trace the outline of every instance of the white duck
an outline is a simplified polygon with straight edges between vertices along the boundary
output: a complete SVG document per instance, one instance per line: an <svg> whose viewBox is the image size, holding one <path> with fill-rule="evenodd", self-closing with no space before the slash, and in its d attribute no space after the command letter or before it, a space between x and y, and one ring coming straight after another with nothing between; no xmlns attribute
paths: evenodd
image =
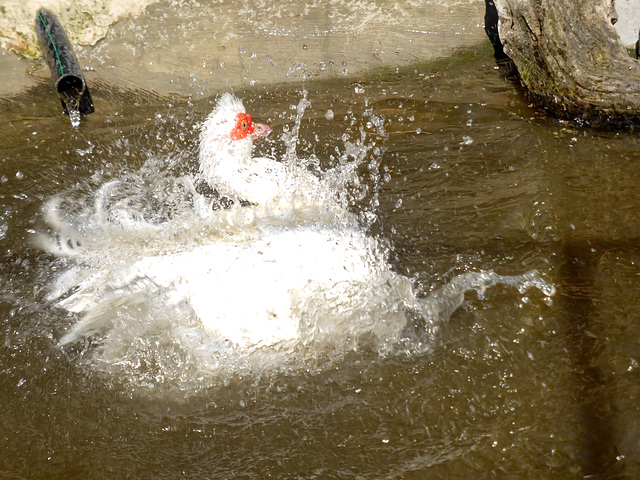
<svg viewBox="0 0 640 480"><path fill-rule="evenodd" d="M220 98L216 106L204 123L200 133L200 172L211 187L223 194L239 197L254 203L263 204L277 197L286 175L283 165L268 158L252 158L253 139L268 135L270 128L266 125L252 122L251 117L246 111L242 103L236 96L227 93Z"/></svg>
<svg viewBox="0 0 640 480"><path fill-rule="evenodd" d="M200 131L199 171L202 178L215 190L224 196L228 196L247 201L254 205L267 206L274 215L291 213L294 209L300 215L304 209L314 218L322 217L336 207L334 195L328 188L322 186L318 178L306 170L295 166L288 166L269 158L252 157L253 140L268 135L271 129L265 124L252 122L251 115L246 113L243 103L234 95L228 93L221 96L212 112L205 121ZM326 210L318 212L318 208Z"/></svg>
<svg viewBox="0 0 640 480"><path fill-rule="evenodd" d="M74 255L83 267L69 270L57 284L53 297L73 288L73 293L59 302L62 307L84 315L59 341L64 345L109 327L121 306L142 301L152 302L160 291L167 305L188 305L206 334L241 347L266 346L289 340L309 341L323 335L331 336L337 328L347 335L361 328L384 338L396 337L405 325L404 304L415 300L409 281L391 271L376 241L365 234L356 222L317 223L270 222L261 215L261 222L252 224L248 229L227 235L218 233L211 241L201 241L202 231L193 229L197 242L180 242L170 247L153 248L146 239L123 255L117 243L97 263L89 252ZM263 204L278 199L288 178L285 166L273 160L252 158L252 139L269 134L269 126L253 123L240 101L230 93L222 96L202 127L200 137L200 173L212 187L222 193L257 204ZM372 318L371 312L365 313L363 303L369 300L388 315L385 319ZM362 322L359 327L348 322Z"/></svg>

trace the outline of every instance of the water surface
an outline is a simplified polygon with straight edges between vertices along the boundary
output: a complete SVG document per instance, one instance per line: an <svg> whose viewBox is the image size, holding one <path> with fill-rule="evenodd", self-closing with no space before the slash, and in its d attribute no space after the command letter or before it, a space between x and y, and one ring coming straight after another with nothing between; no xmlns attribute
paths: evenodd
<svg viewBox="0 0 640 480"><path fill-rule="evenodd" d="M197 170L197 124L212 108L213 98L162 97L100 84L91 89L97 111L74 129L60 113L59 103L44 84L16 98L3 98L0 131L0 262L1 402L0 473L27 478L528 478L577 478L598 473L603 478L634 478L640 470L638 337L639 253L638 179L639 141L636 131L604 132L558 122L529 105L518 89L495 68L490 48L462 53L452 60L364 78L237 91L255 119L272 125L273 135L258 149L284 154L283 138L295 125L295 107L305 94L311 103L301 121L298 154L317 159L318 169L329 169L349 141L365 138L375 169L364 162L357 176L368 189L344 188L351 206L371 234L389 246L393 270L410 278L419 296L425 298L464 272L490 271L513 276L534 270L558 291L552 298L537 290L498 285L479 295L471 290L426 349L395 349L382 355L377 349L354 349L332 358L311 355L301 358L295 369L272 369L234 375L187 390L165 384L163 377L121 377L92 366L82 348L61 348L57 342L75 318L45 298L56 273L65 265L33 244L34 234L46 228L41 211L46 200L65 191L85 196L105 182L152 164L165 176L194 175ZM384 136L371 119L383 119Z"/></svg>

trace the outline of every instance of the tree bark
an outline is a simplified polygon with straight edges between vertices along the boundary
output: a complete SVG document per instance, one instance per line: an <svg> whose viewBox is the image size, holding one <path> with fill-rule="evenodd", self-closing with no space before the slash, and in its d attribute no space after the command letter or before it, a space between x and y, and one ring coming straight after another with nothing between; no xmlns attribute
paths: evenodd
<svg viewBox="0 0 640 480"><path fill-rule="evenodd" d="M613 26L617 19L613 0L492 0L498 12L498 32L505 52L515 64L522 82L536 100L555 115L580 121L593 125L606 125L615 126L640 123L640 62L630 57Z"/></svg>

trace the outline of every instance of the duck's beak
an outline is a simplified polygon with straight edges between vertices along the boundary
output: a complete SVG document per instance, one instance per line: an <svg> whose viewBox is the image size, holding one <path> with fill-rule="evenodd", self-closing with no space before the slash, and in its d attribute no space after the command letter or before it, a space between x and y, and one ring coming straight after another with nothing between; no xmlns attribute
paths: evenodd
<svg viewBox="0 0 640 480"><path fill-rule="evenodd" d="M270 127L264 124L258 123L253 123L254 131L252 135L254 139L266 136L270 133L271 130Z"/></svg>

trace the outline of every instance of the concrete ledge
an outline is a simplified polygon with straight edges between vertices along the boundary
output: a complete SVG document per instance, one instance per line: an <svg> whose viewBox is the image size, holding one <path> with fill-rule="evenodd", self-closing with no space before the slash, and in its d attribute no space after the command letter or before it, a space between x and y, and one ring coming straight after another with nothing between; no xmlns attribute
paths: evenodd
<svg viewBox="0 0 640 480"><path fill-rule="evenodd" d="M121 21L110 27L103 39L93 46L75 46L81 63L87 70L87 80L115 85L121 88L150 90L162 94L204 95L240 87L298 81L304 78L323 79L358 75L377 68L391 68L453 55L457 49L472 46L487 40L483 28L484 4L483 0L406 2L389 1L365 2L360 0L299 2L292 0L269 2L265 0L248 0L237 2L197 2L183 6L169 1L149 5L141 15ZM4 95L34 82L25 72L34 61L10 59L12 75L0 77L0 94ZM73 42L79 35L71 29L80 26L65 23L64 15L59 16ZM39 61L35 70L36 80L48 75L43 62Z"/></svg>

